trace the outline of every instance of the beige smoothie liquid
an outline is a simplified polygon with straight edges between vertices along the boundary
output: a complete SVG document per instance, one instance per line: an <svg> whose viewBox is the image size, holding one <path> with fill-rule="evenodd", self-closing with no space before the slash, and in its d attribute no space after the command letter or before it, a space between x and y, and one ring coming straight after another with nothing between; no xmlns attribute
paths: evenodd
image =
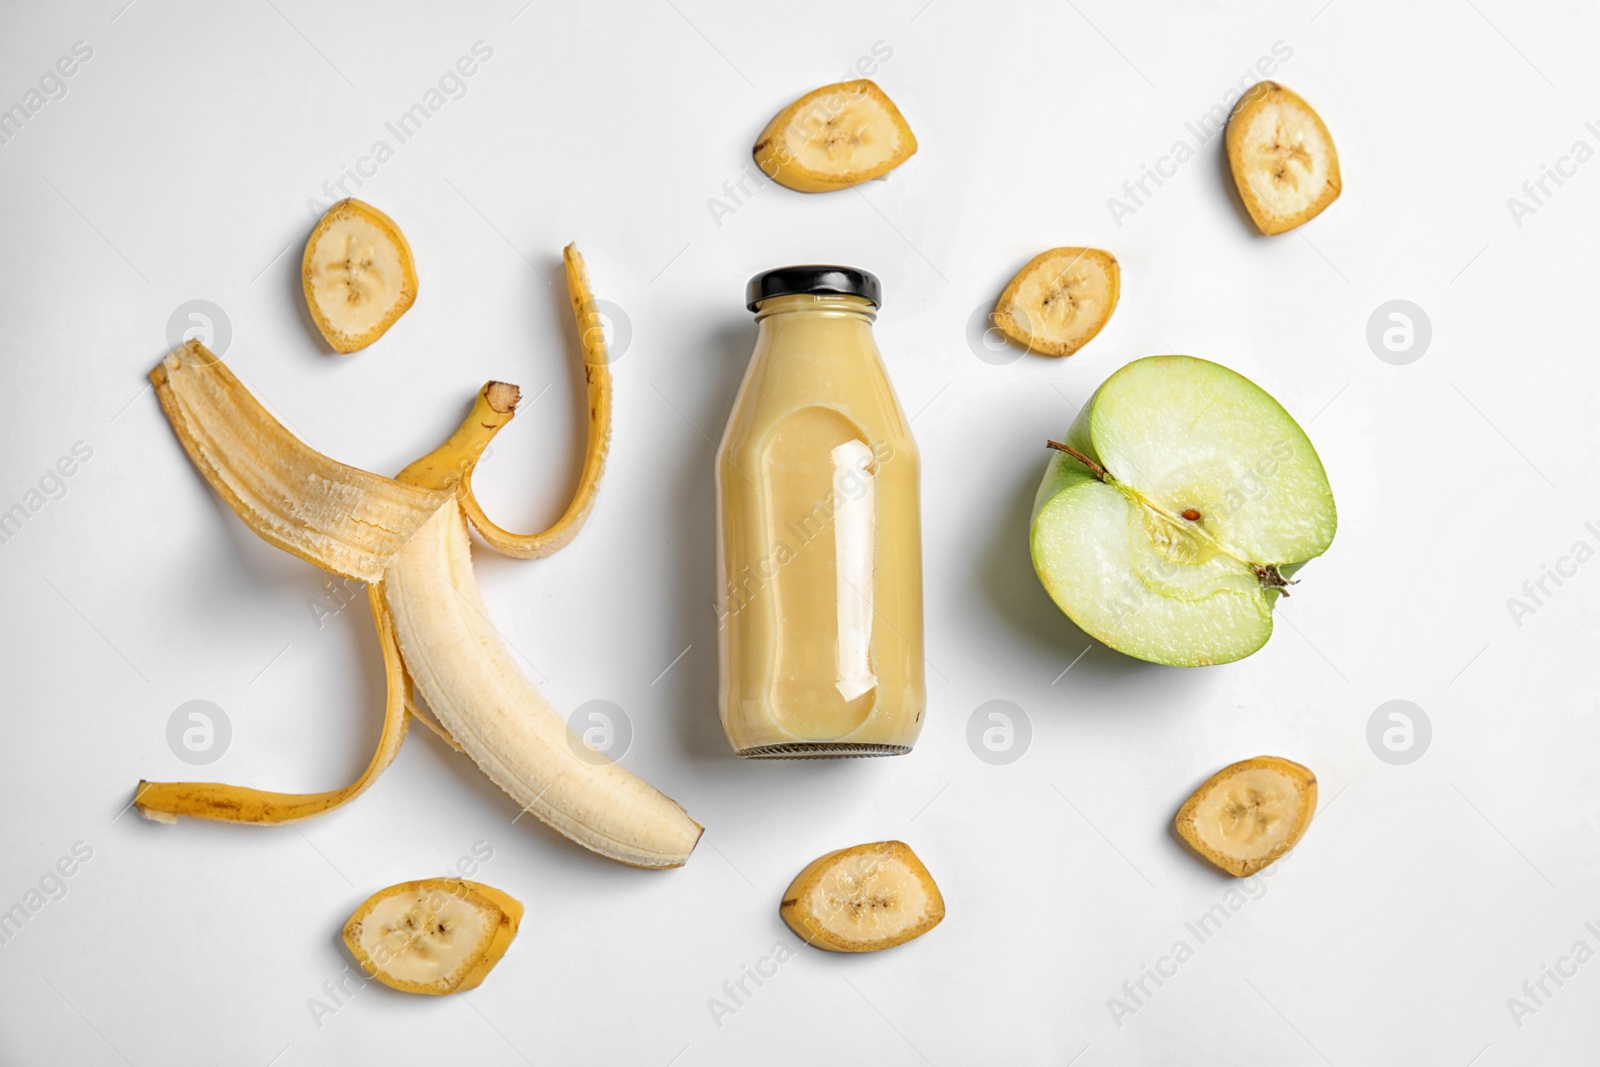
<svg viewBox="0 0 1600 1067"><path fill-rule="evenodd" d="M770 272L753 279L749 296L758 322L758 341L721 445L717 466L721 718L733 748L741 755L770 758L900 754L909 750L920 730L926 699L923 669L919 457L870 331L880 292L872 275L846 268L802 267Z"/></svg>

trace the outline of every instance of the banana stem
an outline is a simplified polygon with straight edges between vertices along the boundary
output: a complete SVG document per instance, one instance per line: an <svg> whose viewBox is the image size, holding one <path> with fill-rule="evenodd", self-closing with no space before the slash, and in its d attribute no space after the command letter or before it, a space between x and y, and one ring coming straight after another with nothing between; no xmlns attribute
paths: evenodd
<svg viewBox="0 0 1600 1067"><path fill-rule="evenodd" d="M575 245L569 244L564 250L567 285L576 322L584 366L588 406L588 429L586 455L576 490L563 515L550 528L534 534L514 534L490 521L472 490L470 465L460 476L459 502L472 525L491 548L515 558L535 558L548 555L569 543L580 530L593 507L609 449L612 405L612 381L600 313L590 288L584 262Z"/></svg>
<svg viewBox="0 0 1600 1067"><path fill-rule="evenodd" d="M512 419L520 394L518 386L491 380L480 391L468 416L446 441L432 452L409 465L396 476L396 481L428 489L452 489L462 485L495 435Z"/></svg>

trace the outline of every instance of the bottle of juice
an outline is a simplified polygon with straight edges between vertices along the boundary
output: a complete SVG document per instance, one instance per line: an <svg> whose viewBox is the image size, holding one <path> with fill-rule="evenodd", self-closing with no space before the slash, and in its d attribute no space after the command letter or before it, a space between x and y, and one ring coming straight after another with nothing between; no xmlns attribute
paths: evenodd
<svg viewBox="0 0 1600 1067"><path fill-rule="evenodd" d="M769 271L750 280L746 298L759 326L756 346L724 435L717 462L720 690L722 724L737 754L765 758L891 755L909 751L920 731L926 700L923 665L919 456L870 330L882 296L879 280L867 271L835 266L798 266Z"/></svg>

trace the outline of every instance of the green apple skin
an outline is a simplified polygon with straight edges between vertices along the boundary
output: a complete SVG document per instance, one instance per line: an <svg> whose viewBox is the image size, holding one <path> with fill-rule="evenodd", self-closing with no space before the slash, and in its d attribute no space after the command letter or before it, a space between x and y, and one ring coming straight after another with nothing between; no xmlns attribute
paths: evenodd
<svg viewBox="0 0 1600 1067"><path fill-rule="evenodd" d="M1035 571L1058 606L1086 633L1125 654L1162 665L1199 666L1237 661L1260 649L1272 633L1272 609L1290 574L1330 546L1337 527L1336 507L1320 459L1302 429L1269 394L1227 367L1191 356L1165 355L1135 360L1109 377L1080 412L1063 441L1090 462L1054 450L1034 504L1030 542Z"/></svg>

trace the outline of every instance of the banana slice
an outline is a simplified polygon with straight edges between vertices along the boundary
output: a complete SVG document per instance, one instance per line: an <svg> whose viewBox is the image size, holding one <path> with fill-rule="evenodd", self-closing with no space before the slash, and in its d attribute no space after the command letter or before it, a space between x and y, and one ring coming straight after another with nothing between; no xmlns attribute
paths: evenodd
<svg viewBox="0 0 1600 1067"><path fill-rule="evenodd" d="M1339 196L1342 188L1337 151L1327 128L1315 110L1294 92L1274 82L1262 82L1248 90L1236 105L1226 131L1227 152L1234 180L1249 214L1263 234L1274 235L1293 229L1319 214Z"/></svg>
<svg viewBox="0 0 1600 1067"><path fill-rule="evenodd" d="M997 304L992 321L1008 337L1032 351L1051 356L1069 356L1093 339L1109 320L1120 296L1120 270L1117 260L1108 252L1090 248L1067 247L1050 250L1035 257L1008 284Z"/></svg>
<svg viewBox="0 0 1600 1067"><path fill-rule="evenodd" d="M498 889L465 880L429 879L398 884L379 891L358 907L343 929L343 940L361 967L383 984L404 992L439 995L474 989L500 960L515 937L523 914L522 904Z"/></svg>
<svg viewBox="0 0 1600 1067"><path fill-rule="evenodd" d="M353 198L335 203L316 225L307 243L302 262L302 283L310 313L327 342L338 352L350 354L376 341L415 301L418 285L411 249L398 226L378 209Z"/></svg>
<svg viewBox="0 0 1600 1067"><path fill-rule="evenodd" d="M898 841L863 844L829 853L810 863L791 883L780 905L780 916L797 935L816 948L840 952L872 952L902 944L926 933L941 922L945 914L944 901L930 873L907 845Z"/></svg>
<svg viewBox="0 0 1600 1067"><path fill-rule="evenodd" d="M1317 785L1314 774L1302 765L1278 757L1260 756L1230 765L1212 776L1184 803L1176 818L1176 828L1183 839L1212 864L1239 878L1250 875L1273 863L1295 846L1309 825L1316 807Z"/></svg>
<svg viewBox="0 0 1600 1067"><path fill-rule="evenodd" d="M764 173L780 184L801 192L823 192L850 187L886 174L917 152L917 141L905 119L887 95L870 79L828 84L801 97L774 117L755 143L754 158Z"/></svg>

